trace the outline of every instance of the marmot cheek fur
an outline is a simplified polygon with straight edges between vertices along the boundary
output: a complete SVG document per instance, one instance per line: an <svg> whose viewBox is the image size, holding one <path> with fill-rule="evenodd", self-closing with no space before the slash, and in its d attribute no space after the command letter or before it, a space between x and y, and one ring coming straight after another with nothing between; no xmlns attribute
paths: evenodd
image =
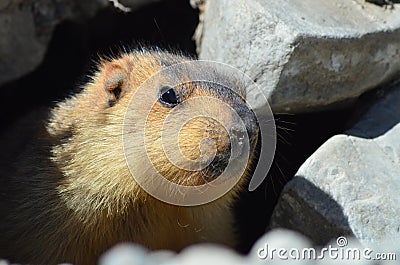
<svg viewBox="0 0 400 265"><path fill-rule="evenodd" d="M100 61L98 70L81 92L59 103L51 110L34 113L19 122L3 139L2 165L0 171L0 257L8 259L12 262L35 264L54 264L66 262L81 265L95 264L99 256L109 248L120 242L136 242L152 249L165 249L180 250L188 245L200 242L213 242L233 246L237 243L232 210L232 205L239 192L245 188L246 178L250 173L251 164L255 161L254 146L258 135L257 122L253 112L249 110L242 97L230 91L223 91L201 83L186 84L185 98L208 96L224 101L234 109L245 109L246 124L252 140L250 161L243 177L233 189L217 200L204 205L188 207L177 206L160 201L142 190L130 173L124 154L122 139L122 129L127 107L136 89L149 77L161 70L163 66L186 61L191 59L176 54L155 50L125 53L114 59ZM199 155L199 143L206 133L210 138L215 140L220 161L199 172L185 171L171 165L157 141L165 118L172 107L157 101L147 117L134 117L148 119L148 155L155 163L156 168L168 179L184 185L198 185L208 181L204 174L213 179L222 171L229 157L224 155L231 148L226 128L222 128L210 118L200 117L189 122L182 128L179 137L182 154L193 160ZM235 78L218 75L211 69L214 78ZM175 102L173 96L167 94L165 100ZM179 87L173 91L180 93ZM214 106L201 106L208 109Z"/></svg>

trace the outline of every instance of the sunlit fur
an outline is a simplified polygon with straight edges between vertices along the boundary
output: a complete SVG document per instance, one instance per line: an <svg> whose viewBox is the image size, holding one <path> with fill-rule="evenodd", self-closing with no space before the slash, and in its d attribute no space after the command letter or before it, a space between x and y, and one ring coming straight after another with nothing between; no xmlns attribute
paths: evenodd
<svg viewBox="0 0 400 265"><path fill-rule="evenodd" d="M236 243L232 204L246 183L246 176L242 178L235 188L219 199L206 205L191 207L181 207L164 203L152 197L142 190L131 175L125 159L122 141L122 126L130 97L142 82L161 69L163 62L173 63L188 60L181 56L158 51L142 51L122 54L119 58L100 60L98 71L81 92L55 105L45 122L29 118L20 123L20 130L27 129L26 124L38 124L33 130L30 141L18 156L14 157L6 169L1 169L0 206L1 213L0 226L0 257L9 259L13 262L35 264L52 264L68 262L78 265L95 264L99 255L118 242L131 241L139 243L151 249L165 249L179 250L196 242L218 242L233 247ZM157 141L162 123L170 108L156 104L149 116L149 128L147 132L149 155L159 171L164 173L166 178L185 185L196 185L204 183L203 172L186 172L174 167L168 162ZM228 133L211 119L198 118L185 125L178 138L184 155L192 159L198 156L199 141L207 135L216 141L219 152L229 148ZM197 86L192 88L192 96L214 96ZM144 154L136 154L134 150L125 150L136 155L138 164ZM119 85L123 88L118 98L113 91ZM131 127L135 130L135 120L131 118ZM257 160L252 153L251 161ZM141 115L139 109L136 115Z"/></svg>

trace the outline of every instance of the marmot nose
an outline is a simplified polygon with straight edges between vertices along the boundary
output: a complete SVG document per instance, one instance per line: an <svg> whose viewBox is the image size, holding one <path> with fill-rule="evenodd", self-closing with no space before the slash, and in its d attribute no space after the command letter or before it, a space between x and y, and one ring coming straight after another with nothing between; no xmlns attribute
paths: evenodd
<svg viewBox="0 0 400 265"><path fill-rule="evenodd" d="M236 146L239 148L237 149L239 153L236 155L234 155L234 157L238 156L242 151L243 145L245 144L246 138L248 139L249 143L251 151L254 147L256 143L258 134L258 130L257 126L255 126L249 125L251 126L246 126L246 129L241 128L233 127L230 131L231 146Z"/></svg>
<svg viewBox="0 0 400 265"><path fill-rule="evenodd" d="M244 137L248 137L251 148L255 145L257 140L259 129L258 121L253 111L246 106L248 105L243 105L238 109L238 114L246 128L246 131L244 131L242 126L234 126L231 130L232 135L239 140L244 139Z"/></svg>

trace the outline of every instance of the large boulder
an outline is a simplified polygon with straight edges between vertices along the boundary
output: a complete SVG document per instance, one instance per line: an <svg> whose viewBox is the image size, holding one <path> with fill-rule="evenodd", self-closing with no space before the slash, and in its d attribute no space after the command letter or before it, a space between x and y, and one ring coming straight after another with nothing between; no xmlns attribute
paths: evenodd
<svg viewBox="0 0 400 265"><path fill-rule="evenodd" d="M288 183L284 190L272 216L271 227L284 227L296 230L306 235L318 243L325 243L332 238L346 234L353 235L363 243L377 242L386 239L400 239L400 132L400 86L398 85L387 92L386 96L371 107L368 111L354 127L343 134L334 136L325 143L301 166L293 180Z"/></svg>
<svg viewBox="0 0 400 265"><path fill-rule="evenodd" d="M235 66L249 75L261 88L269 100L272 108L275 112L288 112L295 113L326 109L345 104L366 91L390 80L400 72L400 5L394 3L394 8L386 8L361 0L350 1L346 0L318 1L313 0L295 1L251 0L191 0L192 5L197 5L200 9L200 25L195 35L200 59L216 60Z"/></svg>
<svg viewBox="0 0 400 265"><path fill-rule="evenodd" d="M0 0L0 85L18 78L32 71L41 63L52 35L54 28L62 21L66 19L74 19L81 20L95 15L98 10L108 4L108 0L92 0L88 1L70 0L53 1L49 0Z"/></svg>

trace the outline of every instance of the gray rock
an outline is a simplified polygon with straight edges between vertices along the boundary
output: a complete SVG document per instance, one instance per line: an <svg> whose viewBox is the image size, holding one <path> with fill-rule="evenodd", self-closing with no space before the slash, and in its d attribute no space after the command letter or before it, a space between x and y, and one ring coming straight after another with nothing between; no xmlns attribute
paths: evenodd
<svg viewBox="0 0 400 265"><path fill-rule="evenodd" d="M150 258L157 264L165 263L166 262L176 256L177 254L176 252L169 250L158 250L156 251L152 251L149 255Z"/></svg>
<svg viewBox="0 0 400 265"><path fill-rule="evenodd" d="M46 51L49 40L56 25L67 18L74 19L84 19L94 15L99 8L103 7L108 3L107 0L93 0L89 1L69 0L61 0L57 1L45 0L40 0L36 1L30 0L25 1L19 0L0 0L0 85L12 80L16 79L34 70L41 62Z"/></svg>
<svg viewBox="0 0 400 265"><path fill-rule="evenodd" d="M343 215L341 207L327 194L319 189L310 181L297 175L292 181L288 183L283 192L273 213L270 224L271 228L282 227L296 230L309 237L314 242L319 245L324 245L332 239L344 235L352 235L351 231L348 227L347 218Z"/></svg>
<svg viewBox="0 0 400 265"><path fill-rule="evenodd" d="M249 262L251 264L267 264L272 261L274 265L283 264L294 264L298 265L313 264L311 259L290 259L290 263L288 252L292 249L296 249L301 250L305 248L310 248L311 244L309 240L299 234L289 230L277 229L266 234L259 239L254 245L248 256ZM281 258L276 250L285 249L287 253L282 253Z"/></svg>
<svg viewBox="0 0 400 265"><path fill-rule="evenodd" d="M323 259L318 259L317 264L322 265L334 265L338 264L351 265L376 265L380 263L372 259L373 251L377 251L375 248L363 246L358 240L352 237L341 237L331 241L322 248L317 248L317 253L320 254L322 253L322 249L325 248L326 250L324 253ZM331 253L329 249L332 249Z"/></svg>
<svg viewBox="0 0 400 265"><path fill-rule="evenodd" d="M230 265L234 265L245 264L245 258L237 254L232 250L217 245L211 244L202 244L189 247L185 249L178 255L170 260L166 262L160 264L167 265L177 265L175 264L184 265L202 265L207 264Z"/></svg>
<svg viewBox="0 0 400 265"><path fill-rule="evenodd" d="M399 240L394 241L392 240L386 240L382 242L379 242L379 244L371 244L369 247L375 251L371 254L374 256L379 253L379 255L381 255L383 259L380 260L380 264L383 265L390 265L394 264L397 259L397 264L400 257L400 244Z"/></svg>
<svg viewBox="0 0 400 265"><path fill-rule="evenodd" d="M114 247L108 251L101 257L99 261L99 265L151 265L156 264L148 257L148 250L143 247L139 245L133 244L122 244Z"/></svg>
<svg viewBox="0 0 400 265"><path fill-rule="evenodd" d="M347 234L353 235L364 244L380 241L386 239L400 240L400 133L400 85L390 91L386 96L374 105L368 111L355 126L344 134L334 136L321 146L300 168L293 180L288 183L283 192L271 219L271 227L284 227L297 230L308 236L316 242L321 243L327 242L331 238Z"/></svg>
<svg viewBox="0 0 400 265"><path fill-rule="evenodd" d="M305 112L330 108L349 102L364 92L393 78L400 69L400 4L394 4L394 9L380 7L362 0L344 0L322 1L309 0L299 1L245 0L215 0L211 1L191 0L192 5L199 5L201 12L200 19L201 23L195 35L201 58L219 61L235 66L245 72L261 87L275 112Z"/></svg>

